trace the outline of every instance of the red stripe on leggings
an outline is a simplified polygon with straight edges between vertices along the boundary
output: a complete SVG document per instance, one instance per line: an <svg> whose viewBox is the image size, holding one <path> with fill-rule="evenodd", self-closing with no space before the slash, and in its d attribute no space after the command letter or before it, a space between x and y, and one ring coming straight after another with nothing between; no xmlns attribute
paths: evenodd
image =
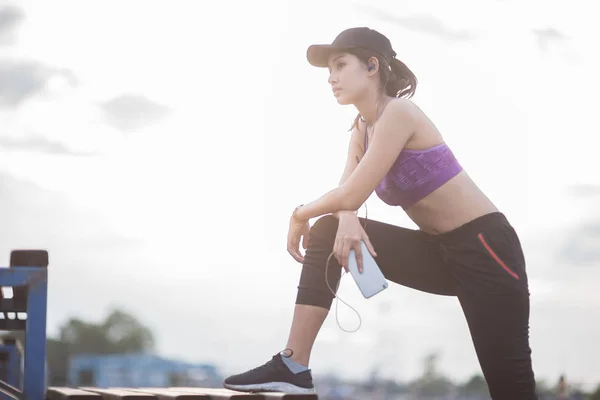
<svg viewBox="0 0 600 400"><path fill-rule="evenodd" d="M496 254L487 243L484 238L481 232L478 236L481 242L491 256L500 266L512 276L516 279L518 280L520 279L518 275L507 266Z"/></svg>

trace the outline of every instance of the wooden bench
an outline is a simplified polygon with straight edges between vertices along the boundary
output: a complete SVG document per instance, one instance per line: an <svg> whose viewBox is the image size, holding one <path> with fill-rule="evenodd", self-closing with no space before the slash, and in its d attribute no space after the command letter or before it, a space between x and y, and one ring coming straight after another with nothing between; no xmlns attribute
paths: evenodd
<svg viewBox="0 0 600 400"><path fill-rule="evenodd" d="M83 387L77 388L49 387L47 394L46 400L116 400L120 399L135 400L223 400L227 399L238 400L269 400L273 399L288 400L318 400L317 394L296 394L274 393L244 393L232 391L225 389L203 388L176 387L168 388L118 388L104 389Z"/></svg>

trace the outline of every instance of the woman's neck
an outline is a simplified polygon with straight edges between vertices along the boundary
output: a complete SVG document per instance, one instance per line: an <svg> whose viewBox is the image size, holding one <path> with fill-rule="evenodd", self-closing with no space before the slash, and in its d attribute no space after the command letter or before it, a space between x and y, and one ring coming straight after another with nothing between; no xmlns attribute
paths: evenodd
<svg viewBox="0 0 600 400"><path fill-rule="evenodd" d="M371 93L366 96L359 102L355 103L355 106L363 120L368 124L373 124L378 118L382 108L386 101L389 96L384 95L377 93Z"/></svg>

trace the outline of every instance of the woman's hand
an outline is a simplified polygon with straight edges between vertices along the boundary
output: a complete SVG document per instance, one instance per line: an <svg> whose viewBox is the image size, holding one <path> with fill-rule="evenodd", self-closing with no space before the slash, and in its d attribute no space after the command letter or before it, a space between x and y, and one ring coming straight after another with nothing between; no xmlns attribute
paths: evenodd
<svg viewBox="0 0 600 400"><path fill-rule="evenodd" d="M290 219L287 243L287 247L288 251L296 261L303 264L304 258L299 249L300 240L302 237L302 248L307 249L308 237L310 230L309 220L302 220L297 217L295 211L300 207L297 207Z"/></svg>
<svg viewBox="0 0 600 400"><path fill-rule="evenodd" d="M348 262L350 250L354 249L359 272L362 273L363 269L363 263L362 250L360 244L361 240L365 242L367 248L372 256L376 258L376 253L365 231L362 226L358 217L353 213L345 213L338 216L339 223L334 245L333 251L339 264L348 272Z"/></svg>

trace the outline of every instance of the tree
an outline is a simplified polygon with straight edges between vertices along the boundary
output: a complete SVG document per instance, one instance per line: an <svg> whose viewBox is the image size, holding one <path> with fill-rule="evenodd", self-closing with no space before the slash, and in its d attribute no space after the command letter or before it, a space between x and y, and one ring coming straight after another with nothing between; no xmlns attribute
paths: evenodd
<svg viewBox="0 0 600 400"><path fill-rule="evenodd" d="M431 352L424 357L423 362L423 375L411 385L416 395L423 396L442 396L447 394L453 387L452 382L447 378L438 372L439 353L435 352Z"/></svg>
<svg viewBox="0 0 600 400"><path fill-rule="evenodd" d="M68 361L71 356L77 354L109 354L142 353L154 351L154 339L152 331L131 315L121 310L114 310L101 323L87 322L77 318L72 318L61 326L58 338L47 338L47 356L50 385L57 386L67 384Z"/></svg>
<svg viewBox="0 0 600 400"><path fill-rule="evenodd" d="M423 363L424 367L423 374L423 379L428 380L435 379L438 375L437 366L439 359L439 353L435 352L431 352L424 357Z"/></svg>
<svg viewBox="0 0 600 400"><path fill-rule="evenodd" d="M484 377L479 374L474 374L468 381L461 385L459 390L461 394L466 395L489 395L489 391L487 383Z"/></svg>
<svg viewBox="0 0 600 400"><path fill-rule="evenodd" d="M595 391L590 395L589 400L600 400L600 384L599 384Z"/></svg>
<svg viewBox="0 0 600 400"><path fill-rule="evenodd" d="M70 320L60 328L59 340L68 345L71 352L76 353L103 354L115 354L150 351L154 349L154 339L151 331L132 316L120 310L114 310L99 324L86 322L76 318Z"/></svg>

